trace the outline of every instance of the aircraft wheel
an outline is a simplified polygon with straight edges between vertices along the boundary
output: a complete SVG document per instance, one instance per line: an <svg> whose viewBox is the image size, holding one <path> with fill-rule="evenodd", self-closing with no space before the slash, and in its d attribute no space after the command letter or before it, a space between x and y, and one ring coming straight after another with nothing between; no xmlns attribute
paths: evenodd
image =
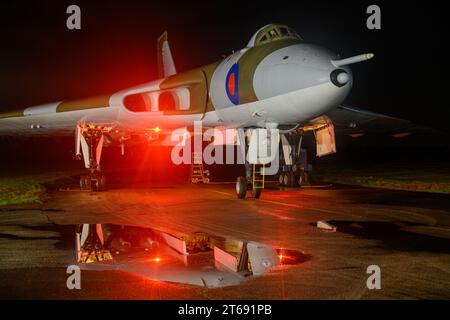
<svg viewBox="0 0 450 320"><path fill-rule="evenodd" d="M239 177L237 178L236 187L236 192L237 196L239 199L243 199L246 197L247 189L247 181L245 177Z"/></svg>
<svg viewBox="0 0 450 320"><path fill-rule="evenodd" d="M86 177L82 176L80 178L80 189L82 189L82 190L87 188L86 181Z"/></svg>
<svg viewBox="0 0 450 320"><path fill-rule="evenodd" d="M302 183L305 185L309 185L311 183L310 178L309 172L303 172L302 175Z"/></svg>
<svg viewBox="0 0 450 320"><path fill-rule="evenodd" d="M203 182L206 184L210 182L210 179L208 178L204 178Z"/></svg>
<svg viewBox="0 0 450 320"><path fill-rule="evenodd" d="M279 176L279 183L280 185L284 185L284 175L282 172Z"/></svg>
<svg viewBox="0 0 450 320"><path fill-rule="evenodd" d="M289 184L290 182L289 186L291 187L295 187L296 185L297 180L294 173L293 172L289 172L291 173L288 173L289 177Z"/></svg>
<svg viewBox="0 0 450 320"><path fill-rule="evenodd" d="M257 187L256 188L254 187L253 186L252 193L253 198L257 199L260 198L261 193L262 189L263 188Z"/></svg>
<svg viewBox="0 0 450 320"><path fill-rule="evenodd" d="M91 187L91 178L89 176L85 176L84 179L85 189L90 189Z"/></svg>
<svg viewBox="0 0 450 320"><path fill-rule="evenodd" d="M291 182L291 179L290 174L286 173L284 175L283 181L285 186L290 186Z"/></svg>
<svg viewBox="0 0 450 320"><path fill-rule="evenodd" d="M98 192L98 182L97 180L93 181L91 179L90 187L91 185L91 191L94 192Z"/></svg>
<svg viewBox="0 0 450 320"><path fill-rule="evenodd" d="M105 191L106 189L106 176L102 175L101 176L99 180L98 180L100 183L100 190L98 191Z"/></svg>
<svg viewBox="0 0 450 320"><path fill-rule="evenodd" d="M102 187L103 187L101 182L101 178L98 178L95 183L96 184L96 188L97 192L101 192L103 191Z"/></svg>

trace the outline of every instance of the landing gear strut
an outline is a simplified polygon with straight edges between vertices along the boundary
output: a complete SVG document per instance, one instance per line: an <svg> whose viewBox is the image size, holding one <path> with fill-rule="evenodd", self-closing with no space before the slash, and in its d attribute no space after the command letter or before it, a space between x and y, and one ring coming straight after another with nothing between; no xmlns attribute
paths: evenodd
<svg viewBox="0 0 450 320"><path fill-rule="evenodd" d="M237 178L236 185L236 194L239 199L245 199L247 194L247 190L251 189L253 198L257 199L259 198L264 187L264 173L265 164L251 164L247 159L246 154L248 150L248 144L246 143L246 139L245 134L243 130L238 130L238 137L240 142L241 150L244 150L243 156L245 160L246 177L242 176Z"/></svg>
<svg viewBox="0 0 450 320"><path fill-rule="evenodd" d="M95 192L100 192L105 190L106 184L106 177L101 173L100 166L100 162L104 139L104 133L108 132L109 129L101 126L85 125L78 125L76 133L76 155L79 159L83 158L86 169L88 169L88 174L80 176L80 189L90 189Z"/></svg>

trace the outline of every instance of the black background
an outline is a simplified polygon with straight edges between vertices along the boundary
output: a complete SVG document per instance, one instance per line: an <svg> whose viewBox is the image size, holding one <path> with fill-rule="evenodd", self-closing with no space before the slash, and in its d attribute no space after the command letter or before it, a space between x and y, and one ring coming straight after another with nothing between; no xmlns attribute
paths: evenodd
<svg viewBox="0 0 450 320"><path fill-rule="evenodd" d="M1 4L0 37L1 41L0 60L0 110L4 111L44 103L112 92L156 78L156 38L167 29L178 72L218 60L225 54L244 47L254 32L263 25L273 22L285 23L295 28L305 41L319 44L339 53L344 57L372 51L377 56L369 62L353 65L354 87L346 102L347 104L411 120L445 130L449 113L448 92L449 57L446 47L448 40L447 16L443 2L382 1L243 1L239 2L199 1L71 1L17 1ZM82 13L82 30L76 31L66 29L66 7L71 4L80 5ZM382 30L368 30L366 26L366 7L371 4L379 4L382 14Z"/></svg>

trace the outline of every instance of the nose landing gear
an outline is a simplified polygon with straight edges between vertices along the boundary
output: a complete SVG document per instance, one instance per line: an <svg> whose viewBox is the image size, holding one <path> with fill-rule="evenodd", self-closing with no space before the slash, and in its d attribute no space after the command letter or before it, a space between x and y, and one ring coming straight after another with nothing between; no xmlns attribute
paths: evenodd
<svg viewBox="0 0 450 320"><path fill-rule="evenodd" d="M245 177L241 176L237 178L236 187L236 192L237 196L239 199L243 199L246 197L248 186L247 180Z"/></svg>
<svg viewBox="0 0 450 320"><path fill-rule="evenodd" d="M250 188L252 192L252 197L256 199L260 198L261 193L264 188L265 178L265 161L258 161L259 150L258 139L252 136L255 132L250 131L250 144L253 143L252 150L254 155L250 157L252 162L251 164L246 155L249 148L250 147L246 140L245 132L241 128L238 132L239 141L241 148L242 156L244 160L246 172L246 176L241 176L237 178L236 185L236 194L239 199L245 199L247 195L247 192ZM264 140L271 138L267 136L267 132L264 132ZM264 147L268 144L261 143Z"/></svg>
<svg viewBox="0 0 450 320"><path fill-rule="evenodd" d="M247 194L247 190L251 189L253 198L257 199L259 198L264 187L264 165L257 165L253 164L251 168L246 162L246 167L250 167L250 173L247 169L247 177L241 176L237 178L236 185L236 194L239 199L245 199Z"/></svg>

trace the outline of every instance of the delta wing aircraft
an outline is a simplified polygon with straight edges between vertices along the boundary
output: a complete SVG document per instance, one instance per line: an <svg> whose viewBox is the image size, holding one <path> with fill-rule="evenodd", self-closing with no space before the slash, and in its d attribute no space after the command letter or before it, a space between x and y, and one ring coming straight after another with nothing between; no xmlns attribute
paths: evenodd
<svg viewBox="0 0 450 320"><path fill-rule="evenodd" d="M374 55L370 53L343 58L321 47L304 42L294 29L282 24L270 24L261 28L253 35L245 48L234 52L221 61L182 73L177 73L165 32L157 41L160 79L108 95L73 101L64 101L29 107L21 110L0 113L0 136L44 136L75 135L75 155L83 159L89 174L80 178L80 185L98 191L104 190L106 180L100 169L102 147L117 144L123 148L137 137L143 137L155 144L168 144L168 137L173 130L181 127L192 128L194 121L201 121L204 128L218 127L235 129L237 144L244 150L252 150L257 142L253 134L259 130L278 130L283 151L288 153L284 160L289 162L289 152L299 149L287 135L300 135L307 131L313 131L316 138L318 156L336 152L334 127L359 134L365 124L396 121L394 126L408 128L409 122L341 105L351 90L353 80L349 65L371 59ZM257 166L266 164L245 156L246 176L237 178L236 191L238 198L245 198L248 188L257 199L262 189L254 177ZM283 175L283 179L294 179L289 175Z"/></svg>

